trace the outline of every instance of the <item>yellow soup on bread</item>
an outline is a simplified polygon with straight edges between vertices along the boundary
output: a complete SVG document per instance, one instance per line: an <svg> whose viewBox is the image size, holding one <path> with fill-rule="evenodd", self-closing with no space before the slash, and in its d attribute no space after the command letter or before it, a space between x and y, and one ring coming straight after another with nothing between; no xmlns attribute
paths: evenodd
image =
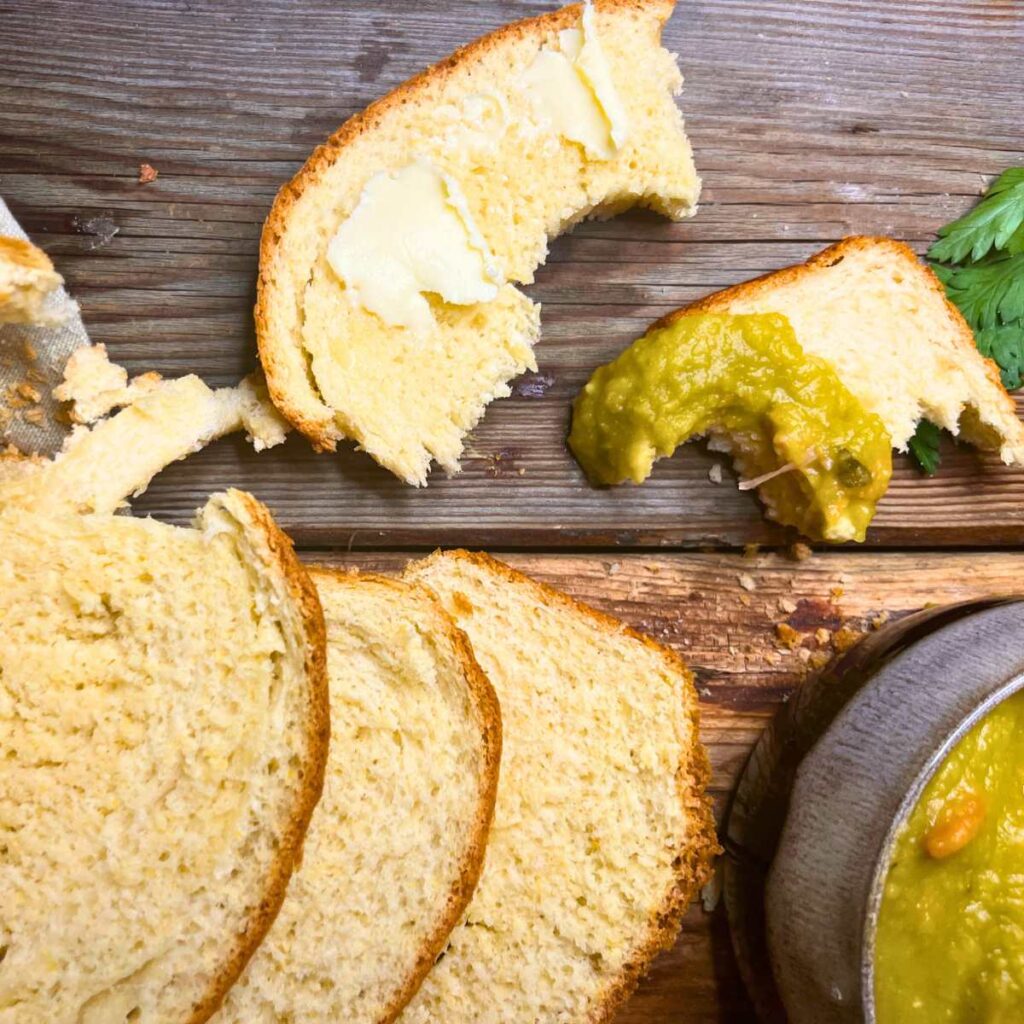
<svg viewBox="0 0 1024 1024"><path fill-rule="evenodd" d="M896 843L881 904L875 951L875 1005L878 1024L1006 1024L1024 1022L1024 693L1018 693L997 706L960 741L930 781Z"/></svg>

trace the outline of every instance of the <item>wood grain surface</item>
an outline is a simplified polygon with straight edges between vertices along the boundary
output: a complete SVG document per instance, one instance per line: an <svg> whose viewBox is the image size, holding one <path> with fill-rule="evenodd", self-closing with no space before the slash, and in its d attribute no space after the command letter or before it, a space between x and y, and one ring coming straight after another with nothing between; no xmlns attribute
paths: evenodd
<svg viewBox="0 0 1024 1024"><path fill-rule="evenodd" d="M500 555L515 567L627 622L679 651L694 671L702 704L702 733L711 755L717 811L720 818L748 754L772 714L802 680L858 635L930 604L946 604L985 596L1021 593L1024 576L1024 553L834 553L816 555L802 563L774 553L745 556L716 554L538 555ZM709 915L698 906L691 909L676 947L661 957L615 1024L755 1024L736 968L722 906ZM398 553L343 553L307 552L306 560L376 571L398 571L409 556ZM792 650L778 638L779 623L795 631Z"/></svg>
<svg viewBox="0 0 1024 1024"><path fill-rule="evenodd" d="M872 0L682 0L665 34L687 77L682 103L706 187L698 217L676 226L644 213L581 226L557 243L530 293L544 304L539 374L493 407L469 441L464 474L450 481L435 473L426 491L409 490L358 452L316 457L300 439L260 456L229 439L160 476L138 507L175 521L187 519L211 489L230 482L257 492L303 544L371 546L475 543L554 547L582 546L731 545L784 540L782 532L762 520L754 496L707 479L715 459L694 444L661 465L645 487L599 491L587 486L563 445L570 400L587 376L667 310L721 287L798 260L847 233L890 233L924 250L937 227L969 206L992 174L1024 159L1020 98L1024 5L1010 0ZM93 335L134 371L198 372L212 383L231 383L255 364L251 314L258 233L273 196L315 146L348 116L459 44L512 19L549 10L552 4L509 0L400 2L124 0L4 0L0 5L0 192L65 274ZM1024 477L970 451L956 451L933 481L901 464L869 538L877 545L1005 545L1024 540ZM155 183L137 182L142 160L160 171Z"/></svg>

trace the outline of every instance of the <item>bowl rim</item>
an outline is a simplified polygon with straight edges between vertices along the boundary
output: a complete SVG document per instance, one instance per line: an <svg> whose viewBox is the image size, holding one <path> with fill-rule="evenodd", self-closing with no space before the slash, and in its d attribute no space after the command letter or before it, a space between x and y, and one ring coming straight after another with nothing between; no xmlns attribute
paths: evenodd
<svg viewBox="0 0 1024 1024"><path fill-rule="evenodd" d="M861 943L861 976L862 1010L865 1024L877 1024L875 1009L875 949L879 916L887 877L896 841L932 778L961 739L997 706L1016 694L1024 691L1024 670L1004 682L981 701L966 715L955 723L941 743L934 748L914 777L914 781L904 796L883 839L872 873Z"/></svg>

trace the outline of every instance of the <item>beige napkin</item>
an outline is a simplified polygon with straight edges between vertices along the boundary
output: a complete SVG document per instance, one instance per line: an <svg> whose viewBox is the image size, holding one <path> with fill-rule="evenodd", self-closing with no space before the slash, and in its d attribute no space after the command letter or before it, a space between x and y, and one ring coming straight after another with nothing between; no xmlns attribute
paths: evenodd
<svg viewBox="0 0 1024 1024"><path fill-rule="evenodd" d="M25 452L52 453L61 447L69 427L54 416L60 406L52 399L51 390L61 382L66 361L76 348L90 343L76 304L61 287L45 299L44 312L54 320L54 326L0 325L0 408L19 404L19 396L15 396L13 403L7 398L12 388L23 386L28 394L40 393L40 401L29 406L30 420L24 418L26 408L14 409L10 422L5 425L6 415L0 421L0 443L12 443ZM28 238L0 196L0 236ZM30 421L40 416L34 410L42 411L41 425Z"/></svg>

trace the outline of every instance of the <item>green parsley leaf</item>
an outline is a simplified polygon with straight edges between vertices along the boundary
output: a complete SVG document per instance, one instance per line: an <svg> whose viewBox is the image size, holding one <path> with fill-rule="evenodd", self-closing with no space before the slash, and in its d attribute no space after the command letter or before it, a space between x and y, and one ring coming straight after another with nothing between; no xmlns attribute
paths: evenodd
<svg viewBox="0 0 1024 1024"><path fill-rule="evenodd" d="M934 475L939 467L941 460L939 445L943 430L929 421L922 419L917 425L915 433L909 440L910 451L917 463L920 471L924 474L930 476Z"/></svg>
<svg viewBox="0 0 1024 1024"><path fill-rule="evenodd" d="M969 255L973 261L981 260L992 248L1003 249L1017 230L1024 224L1024 167L1013 167L1003 172L989 188L977 206L967 214L939 230L939 239L931 248L928 255L933 260L950 263L962 262Z"/></svg>
<svg viewBox="0 0 1024 1024"><path fill-rule="evenodd" d="M956 304L976 332L996 325L1001 321L1005 324L1024 318L1024 254L1013 255L1001 254L988 255L981 262L955 268L945 275L944 283L950 299Z"/></svg>
<svg viewBox="0 0 1024 1024"><path fill-rule="evenodd" d="M1022 386L1022 374L1024 374L1024 321L1017 321L1013 323L992 326L977 332L975 338L977 346L982 355L994 360L1000 369L1003 386L1010 391L1016 390Z"/></svg>

